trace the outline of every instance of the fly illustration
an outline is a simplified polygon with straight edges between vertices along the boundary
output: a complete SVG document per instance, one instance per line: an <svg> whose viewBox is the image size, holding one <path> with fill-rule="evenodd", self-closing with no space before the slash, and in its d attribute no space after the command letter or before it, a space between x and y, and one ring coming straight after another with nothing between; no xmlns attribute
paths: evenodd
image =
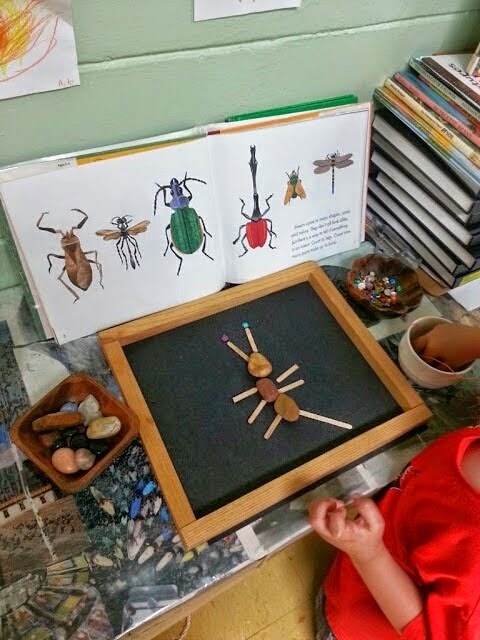
<svg viewBox="0 0 480 640"><path fill-rule="evenodd" d="M284 200L284 205L289 204L291 199L294 199L298 197L301 199L305 199L306 195L305 191L302 185L302 181L299 177L300 166L296 171L292 170L290 174L287 171L288 182Z"/></svg>
<svg viewBox="0 0 480 640"><path fill-rule="evenodd" d="M103 237L104 241L116 240L116 247L120 260L128 271L129 265L134 269L140 266L139 258L142 258L137 239L133 236L146 232L150 221L144 220L130 227L130 225L133 219L130 215L120 217L118 216L112 218L111 223L117 229L104 229L96 231L96 235Z"/></svg>

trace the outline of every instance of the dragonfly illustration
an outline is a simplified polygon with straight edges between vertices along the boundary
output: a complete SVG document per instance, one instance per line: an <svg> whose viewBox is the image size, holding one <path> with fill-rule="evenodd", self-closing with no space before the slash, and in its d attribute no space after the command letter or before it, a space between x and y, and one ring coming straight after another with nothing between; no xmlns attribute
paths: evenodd
<svg viewBox="0 0 480 640"><path fill-rule="evenodd" d="M322 174L332 170L331 178L332 177L331 185L332 193L333 195L335 192L335 168L339 169L347 167L353 164L355 162L351 159L353 154L349 153L344 155L339 155L339 151L327 155L325 160L319 160L312 162L315 165L314 174Z"/></svg>

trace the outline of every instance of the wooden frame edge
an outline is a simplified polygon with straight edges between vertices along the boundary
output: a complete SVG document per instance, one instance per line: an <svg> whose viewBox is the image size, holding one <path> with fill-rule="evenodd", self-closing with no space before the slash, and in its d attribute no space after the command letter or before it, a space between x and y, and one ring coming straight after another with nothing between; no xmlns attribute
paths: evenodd
<svg viewBox="0 0 480 640"><path fill-rule="evenodd" d="M166 448L132 371L121 346L118 342L108 342L102 344L106 358L112 370L126 402L131 410L137 412L139 420L139 432L145 451L154 470L161 468L165 471L160 479L158 471L156 475L164 497L168 496L168 505L176 526L179 531L186 525L192 523L196 519L187 496L185 492Z"/></svg>
<svg viewBox="0 0 480 640"><path fill-rule="evenodd" d="M336 472L358 459L358 448L364 446L363 453L368 454L386 445L402 436L413 428L422 424L432 416L427 406L423 404L371 429L300 466L239 498L234 501L182 528L179 533L186 549L190 549L219 535L226 530L240 525L250 518L314 484L329 474Z"/></svg>
<svg viewBox="0 0 480 640"><path fill-rule="evenodd" d="M404 411L423 404L423 401L419 395L411 386L400 370L385 352L354 312L322 270L318 269L310 275L309 282L332 315L379 378Z"/></svg>
<svg viewBox="0 0 480 640"><path fill-rule="evenodd" d="M114 327L99 334L99 339L108 361L128 405L138 413L141 438L184 545L190 549L239 525L263 511L355 461L358 457L358 449L364 447L363 453L368 454L396 439L427 420L432 414L400 371L373 337L316 262L307 262L292 268L249 282L240 290L236 287ZM361 434L325 453L199 519L195 516L177 473L123 350L124 345L144 339L304 282L309 283L351 341L403 410L402 414Z"/></svg>
<svg viewBox="0 0 480 640"><path fill-rule="evenodd" d="M244 289L239 295L238 286L206 296L202 298L155 313L111 328L97 334L102 345L117 341L121 346L150 337L206 317L220 310L226 310L245 303L257 298L264 297L285 288L285 275L288 271L289 286L309 281L309 277L312 272L319 268L317 263L310 261L282 271L256 279L242 285ZM157 322L162 319L162 331L158 330Z"/></svg>

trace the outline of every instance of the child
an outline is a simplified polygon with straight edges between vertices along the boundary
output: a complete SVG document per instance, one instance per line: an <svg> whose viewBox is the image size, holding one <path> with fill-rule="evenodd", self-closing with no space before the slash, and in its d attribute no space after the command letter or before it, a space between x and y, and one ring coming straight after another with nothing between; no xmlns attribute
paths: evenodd
<svg viewBox="0 0 480 640"><path fill-rule="evenodd" d="M415 458L402 475L397 486L389 488L378 504L367 498L354 498L352 503L359 515L353 520L348 519L346 505L342 501L326 498L313 503L310 509L310 522L319 535L339 550L324 584L324 617L321 621L318 640L392 640L400 638L407 640L480 640L480 427L460 429L441 437ZM427 362L432 358L454 369L459 369L480 356L480 328L451 324L441 324L416 340L413 346Z"/></svg>

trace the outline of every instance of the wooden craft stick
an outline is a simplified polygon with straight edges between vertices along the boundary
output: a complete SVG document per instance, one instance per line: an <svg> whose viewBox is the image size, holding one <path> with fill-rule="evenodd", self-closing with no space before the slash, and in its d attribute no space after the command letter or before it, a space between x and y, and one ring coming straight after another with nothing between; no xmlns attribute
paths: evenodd
<svg viewBox="0 0 480 640"><path fill-rule="evenodd" d="M342 428L348 429L352 429L353 427L351 424L330 418L317 414L302 410L299 411L300 415L307 418L318 421L327 423Z"/></svg>
<svg viewBox="0 0 480 640"><path fill-rule="evenodd" d="M258 348L257 347L248 323L249 322L243 322L242 325L244 329L249 343L251 348L252 352L258 352Z"/></svg>
<svg viewBox="0 0 480 640"><path fill-rule="evenodd" d="M279 383L286 379L288 377L300 368L299 367L296 363L288 369L286 371L276 378L276 382Z"/></svg>
<svg viewBox="0 0 480 640"><path fill-rule="evenodd" d="M276 429L280 423L282 419L282 418L278 413L267 430L264 435L264 439L267 440L271 437Z"/></svg>
<svg viewBox="0 0 480 640"><path fill-rule="evenodd" d="M242 400L258 392L257 388L253 387L233 397L232 399L234 403L240 402Z"/></svg>
<svg viewBox="0 0 480 640"><path fill-rule="evenodd" d="M266 405L268 403L264 400L261 400L251 415L248 419L248 424L253 424L253 423Z"/></svg>
<svg viewBox="0 0 480 640"><path fill-rule="evenodd" d="M223 335L221 339L227 346L244 360L247 362L249 361L249 356L246 354L239 348L233 343L230 341L227 335Z"/></svg>
<svg viewBox="0 0 480 640"><path fill-rule="evenodd" d="M299 380L291 383L283 387L278 389L279 394L280 393L285 393L298 387L302 386L302 385L306 382L302 379Z"/></svg>

